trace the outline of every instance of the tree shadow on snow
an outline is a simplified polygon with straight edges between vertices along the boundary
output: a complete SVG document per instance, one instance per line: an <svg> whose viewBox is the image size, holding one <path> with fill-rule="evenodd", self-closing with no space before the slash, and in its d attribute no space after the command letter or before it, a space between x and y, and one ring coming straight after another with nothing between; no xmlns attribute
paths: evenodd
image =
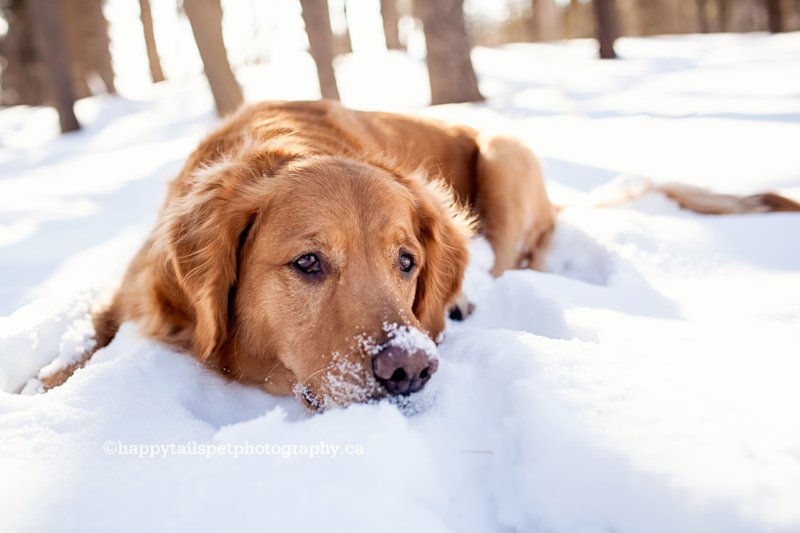
<svg viewBox="0 0 800 533"><path fill-rule="evenodd" d="M166 191L165 182L179 171L183 159L182 155L162 165L152 172L137 179L126 182L114 190L82 195L79 199L90 203L94 210L90 214L69 219L69 215L38 222L32 232L24 238L2 248L3 260L0 264L0 277L15 280L14 286L6 288L0 308L0 312L10 312L30 301L35 295L36 288L56 272L67 261L80 253L114 240L125 230L140 228L154 220ZM120 257L109 258L110 264L96 264L99 273L119 266ZM25 212L13 214L15 218L25 217Z"/></svg>

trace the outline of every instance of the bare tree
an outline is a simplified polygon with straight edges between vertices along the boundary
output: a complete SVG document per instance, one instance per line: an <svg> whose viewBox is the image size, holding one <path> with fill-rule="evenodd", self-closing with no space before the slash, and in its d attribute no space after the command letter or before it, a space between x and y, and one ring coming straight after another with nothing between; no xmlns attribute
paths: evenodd
<svg viewBox="0 0 800 533"><path fill-rule="evenodd" d="M770 33L778 33L783 31L783 15L782 11L781 0L766 0L766 5L768 17L768 25Z"/></svg>
<svg viewBox="0 0 800 533"><path fill-rule="evenodd" d="M107 92L116 93L115 77L110 50L110 40L108 32L108 24L102 9L102 0L70 0L62 4L63 27L65 27L72 65L74 85L77 99L92 95L88 82L93 76L99 77L105 86Z"/></svg>
<svg viewBox="0 0 800 533"><path fill-rule="evenodd" d="M71 68L74 94L76 99L86 98L92 95L92 91L89 85L88 80L92 70L89 64L89 59L84 52L84 38L80 20L82 14L79 5L68 1L62 4L62 25L65 30L68 49L71 61Z"/></svg>
<svg viewBox="0 0 800 533"><path fill-rule="evenodd" d="M645 36L663 34L674 33L671 25L672 15L671 17L672 3L661 0L657 1L649 0L636 0L632 3L636 13L636 17L640 34ZM595 19L598 17L595 13Z"/></svg>
<svg viewBox="0 0 800 533"><path fill-rule="evenodd" d="M165 80L165 78L161 65L156 43L155 38L151 9L149 0L139 0L140 8L140 16L142 24L146 47L151 78L154 84Z"/></svg>
<svg viewBox="0 0 800 533"><path fill-rule="evenodd" d="M794 0L793 5L793 10L791 7L789 12L793 11L794 17L794 24L793 29L800 29L800 0Z"/></svg>
<svg viewBox="0 0 800 533"><path fill-rule="evenodd" d="M82 12L86 14L83 18L84 22L82 30L84 35L82 55L87 58L88 67L100 77L109 93L116 93L115 78L110 50L111 43L108 31L108 22L103 12L103 0L72 0L76 5L80 5Z"/></svg>
<svg viewBox="0 0 800 533"><path fill-rule="evenodd" d="M396 49L401 49L402 47L400 43L398 26L399 20L399 16L396 4L397 0L380 0L380 8L383 24L385 40L387 49L391 50Z"/></svg>
<svg viewBox="0 0 800 533"><path fill-rule="evenodd" d="M66 49L58 53L64 57L58 61L69 59L68 68L72 82L72 98L78 99L92 95L88 81L95 76L102 80L108 92L115 92L115 78L110 51L110 41L108 33L108 24L102 10L102 0L53 0L59 15L58 24L63 41L58 45ZM54 100L50 79L51 73L43 55L44 49L37 36L40 32L34 26L38 23L31 17L35 6L30 6L27 0L7 1L1 9L8 24L8 31L3 43L2 53L5 63L2 74L3 102L8 104L21 103L33 105L41 105Z"/></svg>
<svg viewBox="0 0 800 533"><path fill-rule="evenodd" d="M339 55L353 53L352 43L349 26L349 14L347 1L345 0L342 6L344 25L341 32L332 32L333 46L333 51L334 57Z"/></svg>
<svg viewBox="0 0 800 533"><path fill-rule="evenodd" d="M243 101L242 93L233 73L228 60L222 32L222 11L220 0L184 0L184 8L191 25L192 29L216 105L218 114L222 116L236 109Z"/></svg>
<svg viewBox="0 0 800 533"><path fill-rule="evenodd" d="M587 38L594 36L593 19L591 12L591 7L576 0L570 0L569 4L565 7L565 29L568 38Z"/></svg>
<svg viewBox="0 0 800 533"><path fill-rule="evenodd" d="M427 47L427 63L431 86L432 104L475 101L482 101L483 97L478 89L477 80L470 56L471 46L466 31L463 9L463 0L417 0L415 3L416 13L422 21Z"/></svg>
<svg viewBox="0 0 800 533"><path fill-rule="evenodd" d="M17 1L0 5L1 13L8 25L6 36L0 36L0 62L4 65L0 71L0 104L5 105L41 105L48 100L48 81L45 67L42 63L31 22L28 8L25 2Z"/></svg>
<svg viewBox="0 0 800 533"><path fill-rule="evenodd" d="M723 32L727 32L729 28L730 12L730 0L717 0L717 15L719 31Z"/></svg>
<svg viewBox="0 0 800 533"><path fill-rule="evenodd" d="M708 33L710 30L708 15L708 0L696 0L696 5L698 17L699 28L702 33Z"/></svg>
<svg viewBox="0 0 800 533"><path fill-rule="evenodd" d="M600 58L607 59L613 59L617 57L614 47L614 43L617 37L617 24L614 0L592 0L593 7L595 18L596 33L599 44L599 52Z"/></svg>
<svg viewBox="0 0 800 533"><path fill-rule="evenodd" d="M53 99L59 115L61 131L66 132L77 130L80 126L74 113L74 107L75 98L66 33L62 24L65 19L62 15L62 4L60 0L29 0L29 12L40 54L47 69Z"/></svg>
<svg viewBox="0 0 800 533"><path fill-rule="evenodd" d="M333 41L327 0L300 0L302 8L302 14L309 42L310 52L317 68L322 98L337 100L340 99L333 66Z"/></svg>
<svg viewBox="0 0 800 533"><path fill-rule="evenodd" d="M560 23L558 19L558 9L554 0L533 0L532 4L533 21L534 21L536 37L542 41L551 41L560 38Z"/></svg>

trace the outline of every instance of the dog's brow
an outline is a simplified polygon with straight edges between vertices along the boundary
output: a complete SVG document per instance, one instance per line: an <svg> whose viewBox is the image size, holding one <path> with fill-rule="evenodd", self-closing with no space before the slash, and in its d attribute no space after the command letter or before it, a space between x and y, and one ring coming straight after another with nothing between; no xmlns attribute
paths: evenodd
<svg viewBox="0 0 800 533"><path fill-rule="evenodd" d="M404 246L418 247L418 242L414 234L408 231L404 228L400 227L395 229L388 232L389 238L392 243L398 244Z"/></svg>
<svg viewBox="0 0 800 533"><path fill-rule="evenodd" d="M315 230L316 231L305 232L294 235L293 239L297 241L303 241L309 245L322 246L326 246L330 245L332 239L331 238L330 232L327 232Z"/></svg>

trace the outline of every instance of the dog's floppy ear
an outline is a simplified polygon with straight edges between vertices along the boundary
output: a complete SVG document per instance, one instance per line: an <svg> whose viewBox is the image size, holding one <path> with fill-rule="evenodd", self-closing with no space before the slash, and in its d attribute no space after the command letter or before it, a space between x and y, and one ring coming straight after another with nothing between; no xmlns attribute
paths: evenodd
<svg viewBox="0 0 800 533"><path fill-rule="evenodd" d="M453 191L441 180L426 180L423 176L412 180L412 188L417 200L418 237L424 249L425 258L418 277L416 294L413 309L414 314L431 337L436 339L444 328L444 314L459 294L464 273L468 259L468 243L473 231L474 221L465 209L456 202Z"/></svg>
<svg viewBox="0 0 800 533"><path fill-rule="evenodd" d="M289 158L277 154L243 150L238 154L192 171L188 186L169 202L161 217L154 244L154 252L158 255L173 286L177 285L179 295L178 299L190 312L194 330L191 336L191 348L199 360L206 360L222 346L228 335L230 298L235 287L238 271L239 249L244 244L249 229L269 200L271 187L270 178Z"/></svg>

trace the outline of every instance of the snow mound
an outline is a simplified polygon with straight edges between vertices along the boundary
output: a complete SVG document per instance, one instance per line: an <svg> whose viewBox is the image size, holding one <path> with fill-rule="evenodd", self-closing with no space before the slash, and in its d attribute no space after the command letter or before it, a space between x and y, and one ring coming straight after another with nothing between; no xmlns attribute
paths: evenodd
<svg viewBox="0 0 800 533"><path fill-rule="evenodd" d="M0 390L7 392L19 391L25 385L25 392L40 392L37 382L33 377L50 375L74 362L84 353L94 347L94 330L90 314L90 309L95 297L93 293L86 292L70 298L41 298L6 317L0 317L0 366Z"/></svg>

